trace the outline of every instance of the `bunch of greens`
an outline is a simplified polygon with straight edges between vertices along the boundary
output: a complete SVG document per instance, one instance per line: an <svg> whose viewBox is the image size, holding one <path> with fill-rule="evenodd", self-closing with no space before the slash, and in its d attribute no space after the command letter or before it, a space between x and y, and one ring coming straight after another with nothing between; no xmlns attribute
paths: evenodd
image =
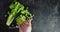
<svg viewBox="0 0 60 32"><path fill-rule="evenodd" d="M17 24L22 24L24 21L26 21L26 20L32 20L33 17L32 14L29 11L28 9L24 9L24 6L21 3L17 2L17 1L13 2L9 7L11 9L11 12L9 12L9 15L7 20L6 25L10 26L10 24L12 23L14 19L16 20ZM16 17L18 13L20 13L18 17ZM16 19L15 18L16 18Z"/></svg>

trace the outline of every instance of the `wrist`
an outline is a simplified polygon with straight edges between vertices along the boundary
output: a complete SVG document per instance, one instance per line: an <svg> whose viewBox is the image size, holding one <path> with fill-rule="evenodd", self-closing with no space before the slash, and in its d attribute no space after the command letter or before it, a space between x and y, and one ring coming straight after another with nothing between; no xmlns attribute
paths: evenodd
<svg viewBox="0 0 60 32"><path fill-rule="evenodd" d="M20 28L20 32L31 32L32 28L31 30L31 27L27 27L27 28L23 30Z"/></svg>
<svg viewBox="0 0 60 32"><path fill-rule="evenodd" d="M28 27L26 30L26 32L31 32L32 28L31 30L31 27Z"/></svg>

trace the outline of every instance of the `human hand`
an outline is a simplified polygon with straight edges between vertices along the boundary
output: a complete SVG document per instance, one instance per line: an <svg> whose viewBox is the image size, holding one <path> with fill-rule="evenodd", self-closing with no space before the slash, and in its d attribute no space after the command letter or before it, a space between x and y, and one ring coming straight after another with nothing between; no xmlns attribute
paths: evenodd
<svg viewBox="0 0 60 32"><path fill-rule="evenodd" d="M20 28L19 29L20 32L31 32L32 28L31 25L31 21L25 21L24 23L19 25Z"/></svg>

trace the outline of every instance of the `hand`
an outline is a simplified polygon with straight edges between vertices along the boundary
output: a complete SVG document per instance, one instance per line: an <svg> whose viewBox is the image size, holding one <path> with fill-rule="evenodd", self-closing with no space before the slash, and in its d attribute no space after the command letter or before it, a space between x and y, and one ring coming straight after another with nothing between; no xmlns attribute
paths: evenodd
<svg viewBox="0 0 60 32"><path fill-rule="evenodd" d="M26 21L22 24L20 24L20 32L31 32L32 28L31 27L31 21Z"/></svg>

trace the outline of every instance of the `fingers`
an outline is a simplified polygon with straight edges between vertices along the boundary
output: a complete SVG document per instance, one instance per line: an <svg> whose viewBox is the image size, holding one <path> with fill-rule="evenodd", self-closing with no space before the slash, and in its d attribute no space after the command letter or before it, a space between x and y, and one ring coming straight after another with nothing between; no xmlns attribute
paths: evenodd
<svg viewBox="0 0 60 32"><path fill-rule="evenodd" d="M31 26L31 21L26 21L23 23L19 25L22 27L27 26Z"/></svg>
<svg viewBox="0 0 60 32"><path fill-rule="evenodd" d="M26 21L24 24L28 26L31 26L31 21Z"/></svg>
<svg viewBox="0 0 60 32"><path fill-rule="evenodd" d="M25 21L25 22L19 25L22 27L26 27L24 26L28 27L26 26L31 26L31 21Z"/></svg>

